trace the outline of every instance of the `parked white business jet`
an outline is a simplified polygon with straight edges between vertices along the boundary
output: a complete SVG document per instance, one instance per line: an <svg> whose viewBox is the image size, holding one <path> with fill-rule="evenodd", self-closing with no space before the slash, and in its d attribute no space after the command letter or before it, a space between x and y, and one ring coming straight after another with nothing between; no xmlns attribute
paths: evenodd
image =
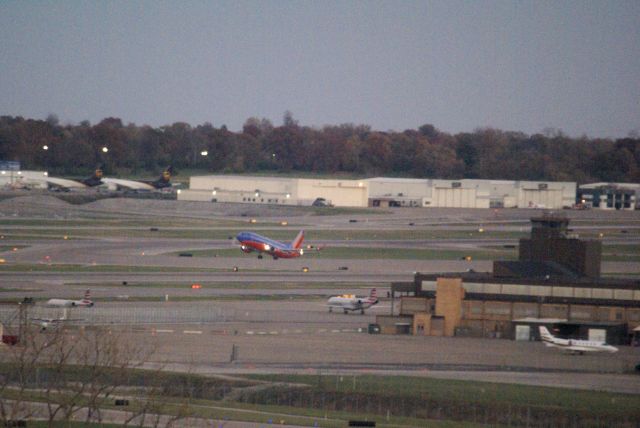
<svg viewBox="0 0 640 428"><path fill-rule="evenodd" d="M75 307L80 306L91 307L95 304L90 300L90 290L86 290L85 294L83 299L79 300L56 299L52 299L48 300L46 304L47 306L62 307Z"/></svg>
<svg viewBox="0 0 640 428"><path fill-rule="evenodd" d="M362 296L359 297L355 295L348 294L337 296L333 296L329 298L327 304L329 307L329 312L332 312L335 307L343 310L345 314L349 311L359 311L364 315L364 310L369 308L378 303L377 293L375 288L373 288L368 297Z"/></svg>
<svg viewBox="0 0 640 428"><path fill-rule="evenodd" d="M541 340L549 347L554 347L568 352L574 354L583 354L586 352L608 352L613 353L618 351L618 348L607 344L605 342L584 340L568 339L557 338L550 333L546 327L540 326L539 328Z"/></svg>
<svg viewBox="0 0 640 428"><path fill-rule="evenodd" d="M31 320L36 322L40 324L41 331L45 331L49 328L55 328L61 325L66 322L72 322L83 321L83 319L72 319L67 317L67 308L64 308L63 312L63 316L60 318L32 318Z"/></svg>

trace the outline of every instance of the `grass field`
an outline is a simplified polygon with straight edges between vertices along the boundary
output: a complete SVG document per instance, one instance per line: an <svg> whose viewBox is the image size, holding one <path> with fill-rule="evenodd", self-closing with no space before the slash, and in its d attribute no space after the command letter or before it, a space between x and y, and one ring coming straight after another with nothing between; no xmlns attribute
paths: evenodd
<svg viewBox="0 0 640 428"><path fill-rule="evenodd" d="M228 283L208 282L197 282L204 288L240 290L247 290L258 289L262 290L269 289L279 290L306 289L338 289L338 290L359 288L367 291L370 289L369 284L342 282L306 282L303 284L291 282L264 283L238 282ZM165 282L161 283L151 282L135 282L129 281L126 286L136 288L154 288L159 287L163 288L172 287L190 287L192 283L188 281L180 282ZM113 283L101 283L100 287L122 287L122 282L115 282ZM77 287L85 286L89 287L95 284L90 283L80 283L74 282L73 285ZM379 282L388 286L388 282Z"/></svg>
<svg viewBox="0 0 640 428"><path fill-rule="evenodd" d="M176 218L169 217L147 218L129 218L116 217L112 218L82 219L71 219L67 220L57 219L3 219L3 226L10 226L14 228L24 227L33 229L33 227L42 228L50 227L53 228L69 228L71 229L81 227L89 228L98 227L139 227L143 228L154 227L239 227L244 224L251 225L248 221L216 219ZM275 226L275 223L266 223Z"/></svg>
<svg viewBox="0 0 640 428"><path fill-rule="evenodd" d="M135 370L127 377L130 387L145 385L166 385L162 414L177 414L186 390L190 390L187 413L194 417L225 421L229 420L261 423L269 425L288 424L334 428L345 427L348 420L374 420L379 427L444 427L522 425L531 419L531 426L616 426L634 426L640 419L640 396L634 395L583 390L413 377L340 374L336 375L242 375L215 377L167 372L158 373L144 370ZM23 396L27 401L44 401L46 397L38 390L26 390ZM137 409L143 397L131 397L131 409ZM6 390L1 394L5 398L15 398L16 391ZM102 408L115 409L112 401L106 400ZM69 425L60 426L111 426L107 425ZM80 369L74 376L82 376Z"/></svg>
<svg viewBox="0 0 640 428"><path fill-rule="evenodd" d="M265 224L247 224L241 228L220 229L198 228L160 229L152 232L149 228L127 228L121 227L97 228L75 228L35 229L27 227L0 228L0 234L5 236L5 239L20 239L16 237L56 237L62 239L66 234L69 238L106 237L123 237L199 239L208 240L219 240L233 238L240 232L247 229L259 230L259 233L278 240L289 241L295 237L297 230L264 228ZM517 239L526 235L519 232L487 232L483 233L460 231L422 230L355 230L346 229L342 230L320 230L306 233L305 239L308 243L314 240L391 240L444 239Z"/></svg>
<svg viewBox="0 0 640 428"><path fill-rule="evenodd" d="M29 246L21 245L0 245L0 253L7 251L12 251L15 249L21 249L26 248Z"/></svg>
<svg viewBox="0 0 640 428"><path fill-rule="evenodd" d="M421 260L456 260L471 257L472 260L492 260L496 259L507 260L512 260L517 258L517 254L516 250L507 251L503 250L470 251L460 250L421 249L393 248L353 247L326 247L319 251L309 250L305 251L304 258L313 259L356 259L360 260L365 259L398 259ZM232 249L202 250L188 250L170 254L178 256L181 253L190 253L196 257L238 257L238 249Z"/></svg>
<svg viewBox="0 0 640 428"><path fill-rule="evenodd" d="M133 273L138 272L144 273L151 272L232 272L232 268L227 269L205 268L190 268L178 267L156 266L138 266L116 265L101 265L59 264L4 264L0 266L0 272L129 272Z"/></svg>
<svg viewBox="0 0 640 428"><path fill-rule="evenodd" d="M589 410L598 413L633 413L640 414L640 395L634 395L595 391L484 382L452 380L414 377L361 375L356 376L278 375L250 375L248 379L267 380L273 382L284 382L309 385L311 387L329 390L363 393L374 391L383 396L427 396L431 399L456 400L467 402L485 402L509 404L527 404L545 407L549 406L568 409Z"/></svg>

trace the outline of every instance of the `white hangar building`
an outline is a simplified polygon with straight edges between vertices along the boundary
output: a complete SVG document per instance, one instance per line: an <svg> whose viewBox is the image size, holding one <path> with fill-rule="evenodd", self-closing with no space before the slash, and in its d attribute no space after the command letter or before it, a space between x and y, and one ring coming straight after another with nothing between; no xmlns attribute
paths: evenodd
<svg viewBox="0 0 640 428"><path fill-rule="evenodd" d="M560 209L566 206L571 206L575 203L576 193L576 182L546 182L468 179L456 180L416 179L399 179L380 177L365 180L369 187L369 206L410 206L433 207L472 208L537 208Z"/></svg>
<svg viewBox="0 0 640 428"><path fill-rule="evenodd" d="M219 175L212 176L191 176L189 188L178 193L178 200L248 203L260 204L305 205L309 206L318 198L324 198L327 202L336 206L351 207L366 207L368 194L366 181L362 180L305 179L297 178L245 176Z"/></svg>
<svg viewBox="0 0 640 428"><path fill-rule="evenodd" d="M481 208L537 208L558 209L575 204L576 182L543 182L463 179L465 180L410 179L381 177L357 180L341 179L307 179L295 178L219 175L191 177L189 189L179 191L178 199L193 201L296 205L310 206L317 198L323 198L334 206L351 207L383 206Z"/></svg>

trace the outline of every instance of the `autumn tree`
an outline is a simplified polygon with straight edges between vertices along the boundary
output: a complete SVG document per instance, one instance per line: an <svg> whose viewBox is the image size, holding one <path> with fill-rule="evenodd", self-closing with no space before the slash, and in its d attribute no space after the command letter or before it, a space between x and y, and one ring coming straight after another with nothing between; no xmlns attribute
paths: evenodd
<svg viewBox="0 0 640 428"><path fill-rule="evenodd" d="M177 419L187 416L188 402L164 395L162 384L155 383L133 389L129 381L133 370L142 366L143 362L148 360L153 350L120 332L116 334L104 329L79 329L69 330L58 328L42 333L32 324L23 327L20 343L5 350L0 363L0 424L7 426L13 420L45 417L49 426L62 422L79 421L105 423L103 410L117 398L127 397L132 403L123 414L124 426L131 424L142 426L154 421L158 427L163 405L183 402L176 413L163 419L168 426ZM157 374L151 378L161 378L159 369Z"/></svg>

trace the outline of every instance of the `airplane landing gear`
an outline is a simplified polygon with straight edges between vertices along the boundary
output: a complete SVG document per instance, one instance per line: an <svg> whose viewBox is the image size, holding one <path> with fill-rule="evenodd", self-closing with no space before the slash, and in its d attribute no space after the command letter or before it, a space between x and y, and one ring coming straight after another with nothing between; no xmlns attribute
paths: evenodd
<svg viewBox="0 0 640 428"><path fill-rule="evenodd" d="M259 259L262 259L263 258L262 254L260 254L256 257Z"/></svg>

